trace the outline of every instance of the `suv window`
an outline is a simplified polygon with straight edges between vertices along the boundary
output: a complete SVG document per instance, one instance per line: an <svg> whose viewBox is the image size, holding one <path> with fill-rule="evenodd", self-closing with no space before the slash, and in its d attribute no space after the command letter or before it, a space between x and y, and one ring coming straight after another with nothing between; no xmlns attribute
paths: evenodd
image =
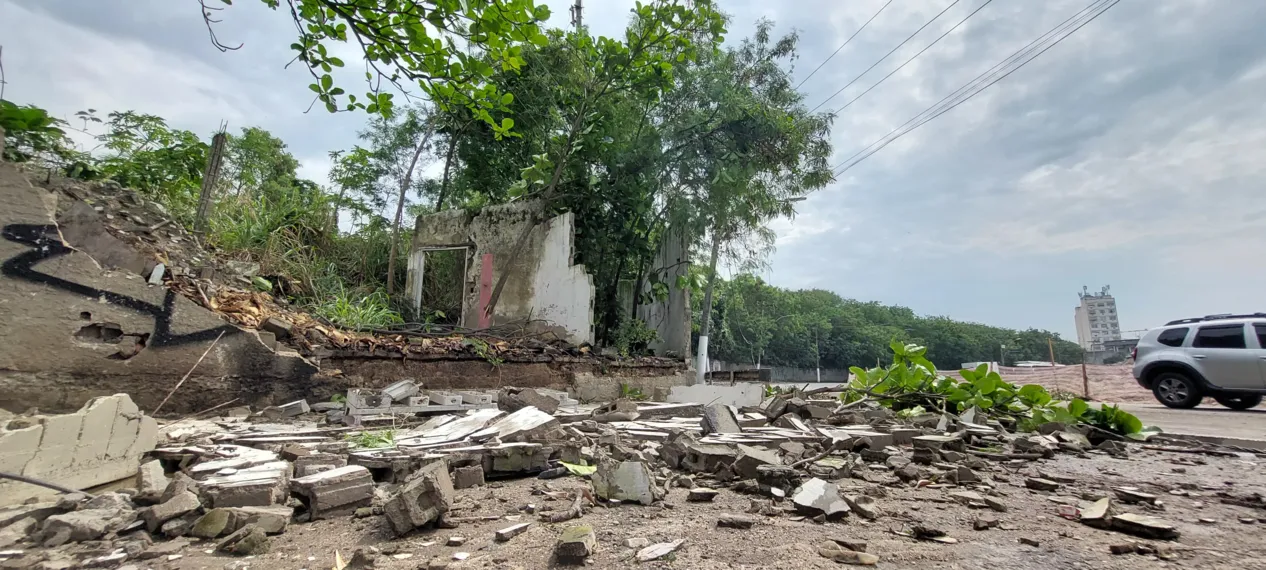
<svg viewBox="0 0 1266 570"><path fill-rule="evenodd" d="M1203 348L1218 348L1241 349L1246 348L1243 325L1226 325L1222 326L1207 326L1199 328L1192 347Z"/></svg>
<svg viewBox="0 0 1266 570"><path fill-rule="evenodd" d="M1157 342L1161 344L1173 347L1180 347L1184 341L1189 329L1184 326L1179 328L1163 330L1157 338Z"/></svg>
<svg viewBox="0 0 1266 570"><path fill-rule="evenodd" d="M1262 324L1254 324L1257 336L1259 343L1259 347L1266 348L1266 325Z"/></svg>

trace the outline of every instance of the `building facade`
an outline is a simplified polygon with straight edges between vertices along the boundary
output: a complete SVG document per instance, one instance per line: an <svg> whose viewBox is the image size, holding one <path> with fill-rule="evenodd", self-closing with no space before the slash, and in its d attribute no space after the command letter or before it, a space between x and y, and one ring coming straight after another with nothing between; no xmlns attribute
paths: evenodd
<svg viewBox="0 0 1266 570"><path fill-rule="evenodd" d="M1099 293L1092 293L1083 285L1083 291L1079 293L1080 303L1075 309L1075 319L1078 342L1085 351L1104 351L1104 342L1121 340L1121 333L1115 300L1109 293L1110 286L1104 286Z"/></svg>

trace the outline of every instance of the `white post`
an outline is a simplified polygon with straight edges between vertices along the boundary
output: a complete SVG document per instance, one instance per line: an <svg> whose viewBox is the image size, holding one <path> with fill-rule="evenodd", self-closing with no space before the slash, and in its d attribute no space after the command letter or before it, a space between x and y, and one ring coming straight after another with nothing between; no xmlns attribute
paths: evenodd
<svg viewBox="0 0 1266 570"><path fill-rule="evenodd" d="M708 362L707 358L708 350L708 336L702 334L699 338L699 343L696 364L696 384L703 384Z"/></svg>

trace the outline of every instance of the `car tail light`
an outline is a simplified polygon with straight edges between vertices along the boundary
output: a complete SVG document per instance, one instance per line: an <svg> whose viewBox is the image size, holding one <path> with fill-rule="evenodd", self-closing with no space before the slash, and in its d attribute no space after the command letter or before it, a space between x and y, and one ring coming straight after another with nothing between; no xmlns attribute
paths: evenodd
<svg viewBox="0 0 1266 570"><path fill-rule="evenodd" d="M1131 359L1137 360L1137 354L1138 350L1137 346L1136 346L1131 349Z"/></svg>

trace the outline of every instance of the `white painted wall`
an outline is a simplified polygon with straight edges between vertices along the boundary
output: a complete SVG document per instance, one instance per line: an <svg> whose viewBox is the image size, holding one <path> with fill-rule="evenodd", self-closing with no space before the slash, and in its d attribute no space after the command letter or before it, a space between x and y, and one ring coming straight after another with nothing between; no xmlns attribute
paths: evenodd
<svg viewBox="0 0 1266 570"><path fill-rule="evenodd" d="M762 384L748 383L742 383L731 386L727 385L712 385L698 384L683 386L673 386L668 397L668 402L683 403L697 403L707 405L715 403L739 407L759 405L764 397L764 388Z"/></svg>
<svg viewBox="0 0 1266 570"><path fill-rule="evenodd" d="M593 301L595 293L592 278L585 270L584 265L572 265L573 213L567 212L549 220L541 257L533 281L533 319L543 319L567 331L569 342L576 344L593 342Z"/></svg>

